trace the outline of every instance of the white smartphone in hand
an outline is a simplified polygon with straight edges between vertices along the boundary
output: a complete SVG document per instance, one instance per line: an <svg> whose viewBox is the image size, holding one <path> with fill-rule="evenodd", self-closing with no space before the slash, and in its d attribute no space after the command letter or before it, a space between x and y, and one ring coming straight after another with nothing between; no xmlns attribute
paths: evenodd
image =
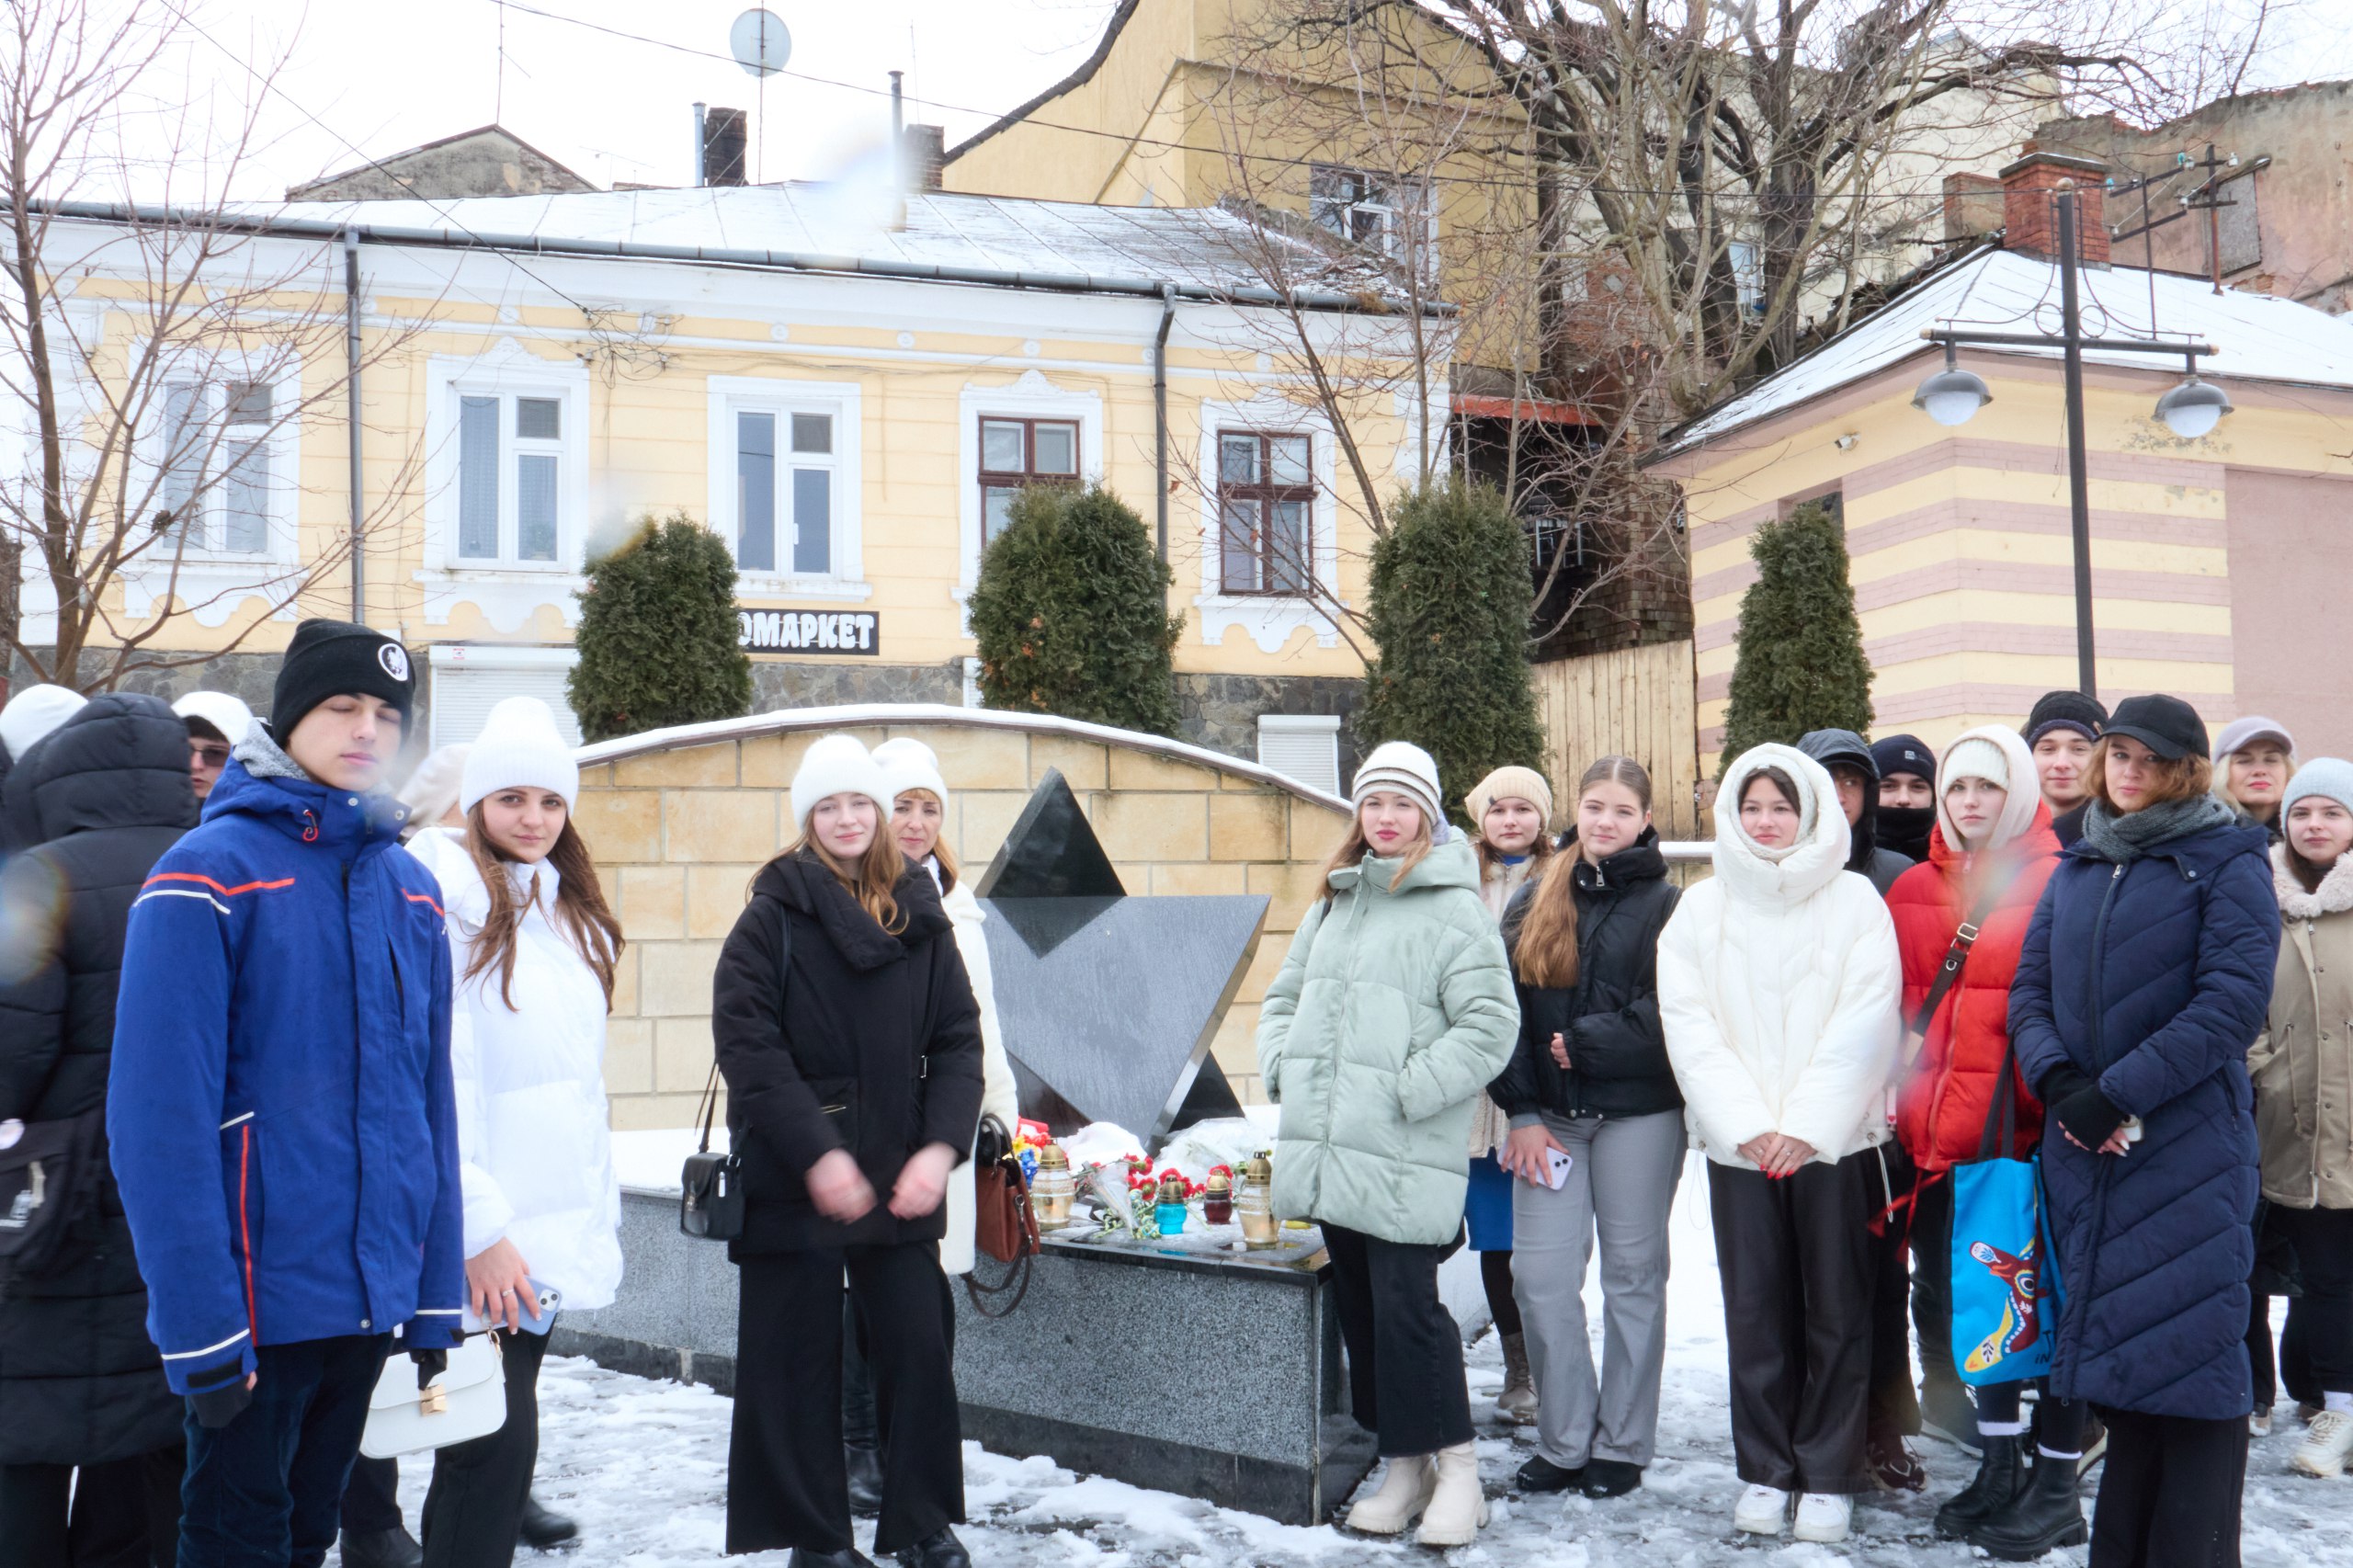
<svg viewBox="0 0 2353 1568"><path fill-rule="evenodd" d="M1556 1148L1548 1147L1545 1151L1546 1161L1545 1184L1551 1190L1558 1191L1564 1186L1573 1166L1573 1157L1566 1153Z"/></svg>

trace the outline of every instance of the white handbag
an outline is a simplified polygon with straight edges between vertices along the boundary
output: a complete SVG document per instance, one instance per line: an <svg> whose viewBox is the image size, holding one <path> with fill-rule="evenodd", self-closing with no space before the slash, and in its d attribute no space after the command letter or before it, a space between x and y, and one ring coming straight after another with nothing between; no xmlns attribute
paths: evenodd
<svg viewBox="0 0 2353 1568"><path fill-rule="evenodd" d="M469 1336L449 1351L446 1371L424 1391L417 1387L416 1368L406 1353L397 1350L389 1358L369 1401L369 1412L359 1448L370 1459L387 1459L447 1447L499 1431L506 1416L502 1354L494 1334Z"/></svg>

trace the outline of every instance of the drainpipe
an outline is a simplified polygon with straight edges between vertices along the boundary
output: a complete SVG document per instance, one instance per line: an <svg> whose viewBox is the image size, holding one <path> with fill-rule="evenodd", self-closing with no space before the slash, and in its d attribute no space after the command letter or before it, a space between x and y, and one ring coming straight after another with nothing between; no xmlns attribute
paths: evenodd
<svg viewBox="0 0 2353 1568"><path fill-rule="evenodd" d="M893 232L904 232L906 222L907 171L905 167L903 90L903 72L893 70L889 72L892 122L892 141L889 164L892 184Z"/></svg>
<svg viewBox="0 0 2353 1568"><path fill-rule="evenodd" d="M1166 364L1167 344L1176 313L1176 292L1174 283L1163 283L1163 311L1155 338L1154 387L1155 423L1156 518L1157 554L1165 564L1169 558L1167 368Z"/></svg>
<svg viewBox="0 0 2353 1568"><path fill-rule="evenodd" d="M360 411L361 355L358 236L356 229L346 228L343 236L347 308L347 448L351 563L351 619L366 625L364 560L364 499L362 486L362 433Z"/></svg>
<svg viewBox="0 0 2353 1568"><path fill-rule="evenodd" d="M693 176L692 185L699 188L706 184L706 131L707 105L699 101L693 104L693 146L690 165Z"/></svg>

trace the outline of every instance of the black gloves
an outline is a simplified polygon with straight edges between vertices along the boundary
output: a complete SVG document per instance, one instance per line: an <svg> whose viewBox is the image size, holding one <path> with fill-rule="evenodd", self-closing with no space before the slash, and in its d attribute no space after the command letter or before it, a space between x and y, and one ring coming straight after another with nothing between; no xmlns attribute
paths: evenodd
<svg viewBox="0 0 2353 1568"><path fill-rule="evenodd" d="M2046 1073L2041 1087L2047 1121L2054 1121L2074 1140L2087 1149L2097 1150L2113 1135L2128 1115L2106 1097L2094 1079L2065 1063Z"/></svg>
<svg viewBox="0 0 2353 1568"><path fill-rule="evenodd" d="M433 1379L443 1374L447 1369L448 1352L438 1348L426 1350L412 1350L407 1353L417 1369L417 1387L421 1392L429 1386Z"/></svg>
<svg viewBox="0 0 2353 1568"><path fill-rule="evenodd" d="M227 1362L190 1374L188 1402L201 1426L215 1431L228 1425L252 1403L253 1390L248 1386L241 1357L233 1357Z"/></svg>

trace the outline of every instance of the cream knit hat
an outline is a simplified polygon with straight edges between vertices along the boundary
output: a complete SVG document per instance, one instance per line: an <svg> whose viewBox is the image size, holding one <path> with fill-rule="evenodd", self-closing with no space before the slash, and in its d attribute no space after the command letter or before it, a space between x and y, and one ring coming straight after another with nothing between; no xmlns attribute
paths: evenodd
<svg viewBox="0 0 2353 1568"><path fill-rule="evenodd" d="M465 759L458 800L460 811L469 812L488 793L517 787L540 788L560 795L569 810L576 804L579 784L578 767L546 703L534 697L511 697L494 706Z"/></svg>
<svg viewBox="0 0 2353 1568"><path fill-rule="evenodd" d="M874 758L853 736L837 733L823 736L811 745L794 776L791 791L796 833L805 835L809 817L818 802L837 793L861 794L877 802L882 823L887 824L894 801L892 783Z"/></svg>
<svg viewBox="0 0 2353 1568"><path fill-rule="evenodd" d="M1366 757L1354 777L1350 802L1359 808L1369 794L1383 790L1404 794L1420 805L1435 840L1444 841L1443 795L1436 762L1425 750L1409 743L1393 741L1380 744Z"/></svg>
<svg viewBox="0 0 2353 1568"><path fill-rule="evenodd" d="M900 737L886 741L873 749L872 758L887 777L894 801L897 795L918 790L932 793L945 811L949 803L949 795L939 769L936 753L926 744L911 737Z"/></svg>
<svg viewBox="0 0 2353 1568"><path fill-rule="evenodd" d="M1509 765L1493 770L1466 794L1466 807L1474 837L1479 836L1485 816L1495 801L1507 799L1526 800L1536 807L1548 832L1554 813L1554 800L1548 782L1540 773L1530 767Z"/></svg>

